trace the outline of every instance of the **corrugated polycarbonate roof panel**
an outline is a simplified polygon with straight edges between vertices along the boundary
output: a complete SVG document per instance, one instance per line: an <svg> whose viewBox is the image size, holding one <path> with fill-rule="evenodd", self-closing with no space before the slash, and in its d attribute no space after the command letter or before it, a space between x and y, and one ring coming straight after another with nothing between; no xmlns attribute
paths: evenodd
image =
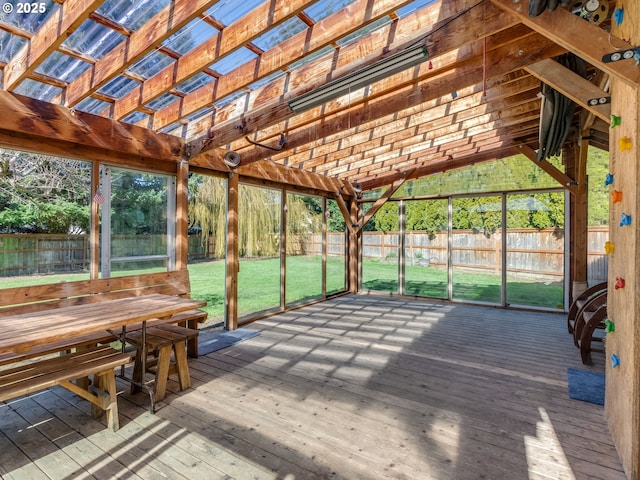
<svg viewBox="0 0 640 480"><path fill-rule="evenodd" d="M131 91L140 84L138 82L129 78L122 76L118 76L106 84L98 90L98 92L112 97L117 99L122 97Z"/></svg>
<svg viewBox="0 0 640 480"><path fill-rule="evenodd" d="M210 38L217 34L219 31L210 25L206 23L201 19L197 19L192 21L173 35L163 42L163 45L180 54L183 55L199 45L205 42Z"/></svg>
<svg viewBox="0 0 640 480"><path fill-rule="evenodd" d="M54 86L43 83L30 79L26 79L16 88L15 92L33 98L49 102L62 93L62 89Z"/></svg>
<svg viewBox="0 0 640 480"><path fill-rule="evenodd" d="M111 107L111 104L91 97L88 97L79 103L75 108L82 111L89 113L98 114L107 109Z"/></svg>
<svg viewBox="0 0 640 480"><path fill-rule="evenodd" d="M337 41L338 45L343 46L353 42L370 34L371 32L388 24L391 23L391 19L388 17L383 17L352 33L341 38Z"/></svg>
<svg viewBox="0 0 640 480"><path fill-rule="evenodd" d="M244 47L241 47L232 53L219 60L211 65L210 68L216 72L223 75L257 57L256 54Z"/></svg>
<svg viewBox="0 0 640 480"><path fill-rule="evenodd" d="M36 70L36 72L67 82L73 81L85 71L90 68L91 65L81 60L57 52L53 52Z"/></svg>
<svg viewBox="0 0 640 480"><path fill-rule="evenodd" d="M268 50L288 39L307 28L307 25L302 22L298 17L294 17L269 30L264 34L255 39L252 43L259 47L264 51Z"/></svg>
<svg viewBox="0 0 640 480"><path fill-rule="evenodd" d="M2 7L0 10L0 20L31 33L35 33L44 22L61 7L52 0L40 0L35 2L7 0L2 2Z"/></svg>
<svg viewBox="0 0 640 480"><path fill-rule="evenodd" d="M435 0L417 0L397 10L396 12L399 17L402 18L430 4L435 2Z"/></svg>
<svg viewBox="0 0 640 480"><path fill-rule="evenodd" d="M216 80L211 76L202 72L200 72L188 80L187 80L176 86L176 90L184 94L188 94L209 83L210 83Z"/></svg>
<svg viewBox="0 0 640 480"><path fill-rule="evenodd" d="M9 62L14 55L27 43L26 39L16 36L4 31L0 32L0 61L5 63Z"/></svg>
<svg viewBox="0 0 640 480"><path fill-rule="evenodd" d="M62 44L69 49L100 59L109 52L122 41L126 38L124 36L107 27L88 19Z"/></svg>
<svg viewBox="0 0 640 480"><path fill-rule="evenodd" d="M160 71L165 67L174 62L174 60L166 55L156 50L147 55L135 64L129 68L129 71L143 78L148 79Z"/></svg>
<svg viewBox="0 0 640 480"><path fill-rule="evenodd" d="M166 6L170 4L170 0L106 0L96 12L131 30L137 30L145 23Z"/></svg>
<svg viewBox="0 0 640 480"><path fill-rule="evenodd" d="M356 0L334 0L329 2L323 1L318 1L313 5L304 10L304 13L312 19L316 23L325 18L333 14L348 5L354 2Z"/></svg>
<svg viewBox="0 0 640 480"><path fill-rule="evenodd" d="M230 24L242 17L261 4L263 0L222 0L208 10L207 10L206 14L226 25Z"/></svg>
<svg viewBox="0 0 640 480"><path fill-rule="evenodd" d="M150 108L154 110L158 110L178 100L178 98L174 95L169 94L165 94L146 104L146 107Z"/></svg>
<svg viewBox="0 0 640 480"><path fill-rule="evenodd" d="M135 124L137 124L142 121L147 120L148 120L150 116L149 115L142 112L137 111L125 117L122 121L126 123Z"/></svg>

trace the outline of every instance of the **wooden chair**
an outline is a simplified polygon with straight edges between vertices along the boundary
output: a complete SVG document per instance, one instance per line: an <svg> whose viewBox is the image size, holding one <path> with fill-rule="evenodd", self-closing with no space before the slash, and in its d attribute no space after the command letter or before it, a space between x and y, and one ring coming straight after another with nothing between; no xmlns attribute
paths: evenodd
<svg viewBox="0 0 640 480"><path fill-rule="evenodd" d="M573 326L573 331L574 343L578 348L580 345L580 340L582 336L584 327L586 323L594 312L607 303L607 292L606 290L589 297L578 311Z"/></svg>
<svg viewBox="0 0 640 480"><path fill-rule="evenodd" d="M567 327L570 334L574 334L574 324L579 312L584 310L584 308L591 298L600 294L606 292L608 283L606 282L602 282L588 288L577 297L575 298L570 307L567 318Z"/></svg>
<svg viewBox="0 0 640 480"><path fill-rule="evenodd" d="M583 313L583 324L579 341L578 341L583 364L589 365L593 365L593 362L591 358L592 342L603 342L603 338L594 335L595 329L605 329L605 321L608 315L606 302L594 311Z"/></svg>

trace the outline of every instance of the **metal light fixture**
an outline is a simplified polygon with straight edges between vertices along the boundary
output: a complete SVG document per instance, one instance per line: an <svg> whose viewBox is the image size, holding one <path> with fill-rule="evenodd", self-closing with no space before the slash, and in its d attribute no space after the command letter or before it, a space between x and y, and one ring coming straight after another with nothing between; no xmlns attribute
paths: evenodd
<svg viewBox="0 0 640 480"><path fill-rule="evenodd" d="M299 113L312 108L339 97L353 90L358 89L423 62L428 58L426 47L423 43L389 56L371 65L332 81L307 93L301 95L287 103L293 112Z"/></svg>

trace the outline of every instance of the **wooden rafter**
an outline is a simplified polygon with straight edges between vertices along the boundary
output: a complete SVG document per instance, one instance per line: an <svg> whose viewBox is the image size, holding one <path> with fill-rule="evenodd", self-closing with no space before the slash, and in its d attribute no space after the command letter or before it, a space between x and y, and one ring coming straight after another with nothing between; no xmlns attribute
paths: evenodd
<svg viewBox="0 0 640 480"><path fill-rule="evenodd" d="M397 178L394 179L392 183L388 188L374 203L364 216L357 230L362 230L368 222L375 214L392 196L407 180L411 179L415 169L410 171L399 173Z"/></svg>
<svg viewBox="0 0 640 480"><path fill-rule="evenodd" d="M4 71L4 90L13 90L25 79L61 44L77 29L102 2L102 0L68 0L58 8L56 12L50 16L32 37L28 43L18 51L8 63Z"/></svg>
<svg viewBox="0 0 640 480"><path fill-rule="evenodd" d="M470 11L480 16L473 16L473 21L481 23L484 27L481 32L471 29L456 36L454 41L448 31L438 24L426 30L416 33L409 39L391 45L384 49L357 62L353 62L346 68L334 70L333 75L336 79L350 72L355 71L386 56L387 52L396 52L402 50L415 43L418 39L428 37L430 45L436 45L442 50L429 53L435 57L450 51L454 51L460 54L459 44L474 43L481 33L486 35L503 30L514 23L509 16L498 15L493 11L488 13L482 9L472 9L467 12L471 19ZM213 128L205 138L194 141L193 145L199 145L196 149L204 150L229 143L243 134L251 133L293 117L294 113L289 108L280 98L253 109L250 115L243 115L240 119L224 123L220 126ZM421 77L431 75L427 65L415 68L420 71L414 74L414 69L394 76L394 81L385 81L388 89L398 89L406 85L411 84ZM323 84L327 80L323 78L320 82L310 82L305 86L288 94L287 98L292 98ZM237 127L240 122L244 126L239 135ZM358 117L354 115L354 122L361 121ZM485 20L480 21L485 14L489 15ZM206 140L208 146L203 146ZM313 110L311 112L307 115L313 115Z"/></svg>
<svg viewBox="0 0 640 480"><path fill-rule="evenodd" d="M187 80L213 63L256 38L265 30L286 21L315 0L279 0L275 2L270 0L263 3L215 35L186 54L173 64L166 67L139 86L134 89L116 102L114 116L118 119L123 118L132 112L140 105L153 100L170 90L174 85Z"/></svg>
<svg viewBox="0 0 640 480"><path fill-rule="evenodd" d="M559 170L549 162L544 160L539 162L536 158L536 152L530 147L526 145L521 145L519 148L520 152L537 165L565 188L575 195L579 188L578 182Z"/></svg>
<svg viewBox="0 0 640 480"><path fill-rule="evenodd" d="M395 0L356 0L356 1L314 25L309 29L301 32L286 40L264 53L260 57L239 66L227 74L220 77L216 85L206 85L187 95L181 105L172 104L160 110L154 117L154 128L161 128L174 122L183 116L191 114L209 105L214 101L227 95L283 68L289 64L319 50L351 32L380 18L393 9L403 5L407 1L399 2ZM437 18L435 12L428 17Z"/></svg>
<svg viewBox="0 0 640 480"><path fill-rule="evenodd" d="M124 40L97 62L93 67L82 74L69 85L66 95L66 106L75 106L113 78L158 46L163 41L217 2L217 0L175 0L167 6L131 35L128 39Z"/></svg>

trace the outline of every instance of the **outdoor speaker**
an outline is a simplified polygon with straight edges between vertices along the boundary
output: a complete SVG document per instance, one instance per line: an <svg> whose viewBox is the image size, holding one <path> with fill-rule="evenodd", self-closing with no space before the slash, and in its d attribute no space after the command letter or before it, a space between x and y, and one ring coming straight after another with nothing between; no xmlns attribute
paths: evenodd
<svg viewBox="0 0 640 480"><path fill-rule="evenodd" d="M236 168L240 165L241 161L239 153L230 150L226 152L223 158L224 163L228 166L232 168Z"/></svg>

